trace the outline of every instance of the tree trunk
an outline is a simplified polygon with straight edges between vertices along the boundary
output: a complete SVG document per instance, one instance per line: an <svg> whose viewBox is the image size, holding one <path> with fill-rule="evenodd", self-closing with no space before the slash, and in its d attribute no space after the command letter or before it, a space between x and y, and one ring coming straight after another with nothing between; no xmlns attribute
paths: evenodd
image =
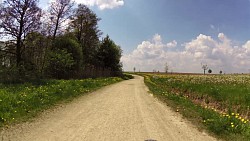
<svg viewBox="0 0 250 141"><path fill-rule="evenodd" d="M57 18L56 25L53 36L53 39L55 39L58 28L59 24L59 15Z"/></svg>
<svg viewBox="0 0 250 141"><path fill-rule="evenodd" d="M16 66L19 67L21 60L21 44L22 46L21 42L22 38L21 40L22 36L23 28L23 20L24 14L22 14L20 20L20 26L18 35L17 39L16 48Z"/></svg>

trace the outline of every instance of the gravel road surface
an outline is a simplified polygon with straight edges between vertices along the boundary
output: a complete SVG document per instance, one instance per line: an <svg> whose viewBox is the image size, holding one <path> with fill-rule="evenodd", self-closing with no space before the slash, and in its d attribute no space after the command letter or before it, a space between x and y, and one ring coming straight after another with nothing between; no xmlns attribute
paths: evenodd
<svg viewBox="0 0 250 141"><path fill-rule="evenodd" d="M192 124L182 118L180 114L175 112L149 94L147 89L143 81L143 77L135 76L135 79L125 81L115 84L106 87L76 99L69 103L45 112L40 116L32 121L14 126L0 132L0 140L13 141L143 141L147 140L168 141L212 141L216 139L203 132L198 131Z"/></svg>

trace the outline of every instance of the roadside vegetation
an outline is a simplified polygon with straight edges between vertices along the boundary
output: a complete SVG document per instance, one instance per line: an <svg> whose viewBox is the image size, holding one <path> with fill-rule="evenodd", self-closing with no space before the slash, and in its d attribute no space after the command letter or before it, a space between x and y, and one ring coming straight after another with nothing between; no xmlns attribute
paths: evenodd
<svg viewBox="0 0 250 141"><path fill-rule="evenodd" d="M61 102L71 100L75 97L88 93L97 89L104 86L112 84L123 80L117 77L111 77L109 78L86 79L80 80L42 80L38 82L32 82L21 84L6 84L0 83L0 127L5 125L8 126L8 125L22 121L25 121L30 118L36 116L40 112L44 110Z"/></svg>
<svg viewBox="0 0 250 141"><path fill-rule="evenodd" d="M17 82L26 82L31 80L44 79L81 79L86 78L109 77L122 76L122 65L120 61L122 51L119 45L117 45L107 34L104 38L101 31L98 26L98 23L101 19L90 9L85 5L81 4L77 5L71 0L59 0L51 1L47 9L43 11L39 5L39 0L27 0L23 1L17 0L3 0L3 2L0 6L0 28L1 34L0 38L0 82L16 83Z"/></svg>
<svg viewBox="0 0 250 141"><path fill-rule="evenodd" d="M76 5L73 0L55 0L50 2L48 8L42 10L38 0L3 0L0 6L0 43L0 126L2 126L28 119L41 111L50 107L58 103L97 89L104 86L126 79L131 79L130 75L123 75L122 70L122 65L120 61L122 52L121 47L114 42L108 35L104 36L97 23L101 20L93 11L83 4Z"/></svg>
<svg viewBox="0 0 250 141"><path fill-rule="evenodd" d="M218 138L228 140L250 140L250 125L249 121L250 117L250 112L249 108L250 104L250 75L170 75L172 74L163 75L139 73L145 77L145 82L146 84L154 95L155 96L170 106L177 112L179 112L185 117L191 121L201 129L206 129L210 132L218 137Z"/></svg>

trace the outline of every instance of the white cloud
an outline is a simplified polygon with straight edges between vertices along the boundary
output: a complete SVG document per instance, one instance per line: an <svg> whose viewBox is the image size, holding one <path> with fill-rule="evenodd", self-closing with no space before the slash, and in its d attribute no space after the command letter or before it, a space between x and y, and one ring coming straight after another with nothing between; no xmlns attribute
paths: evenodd
<svg viewBox="0 0 250 141"><path fill-rule="evenodd" d="M98 6L98 8L102 10L107 9L111 9L121 6L125 5L124 4L124 0L75 0L76 3L80 3L90 6Z"/></svg>
<svg viewBox="0 0 250 141"><path fill-rule="evenodd" d="M153 38L153 41L156 43L161 43L162 40L160 35L159 34L155 34Z"/></svg>
<svg viewBox="0 0 250 141"><path fill-rule="evenodd" d="M171 42L167 43L167 47L172 48L173 48L177 46L177 42L174 40Z"/></svg>
<svg viewBox="0 0 250 141"><path fill-rule="evenodd" d="M170 70L181 72L202 72L201 63L206 63L215 73L219 73L220 69L228 73L239 72L248 72L250 64L250 40L245 43L244 45L238 46L233 45L231 41L227 36L222 33L218 33L218 41L209 36L201 34L191 41L182 45L183 47L176 50L171 50L168 48L176 47L177 43L175 40L166 44L164 44L160 35L156 34L152 39L152 41L144 41L140 44L137 47L132 53L124 55L122 58L122 61L124 66L124 70L131 71L134 66L139 70L144 71L152 71L153 69L157 70L164 71L164 64L167 62L170 66Z"/></svg>
<svg viewBox="0 0 250 141"><path fill-rule="evenodd" d="M250 40L245 44L243 46L244 50L245 48L245 53L250 56Z"/></svg>

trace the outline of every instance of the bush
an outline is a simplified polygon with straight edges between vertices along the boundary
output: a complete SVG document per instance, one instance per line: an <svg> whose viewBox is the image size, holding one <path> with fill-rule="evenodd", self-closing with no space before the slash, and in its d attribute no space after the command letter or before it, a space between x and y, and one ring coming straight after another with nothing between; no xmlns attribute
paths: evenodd
<svg viewBox="0 0 250 141"><path fill-rule="evenodd" d="M46 71L47 71L47 73L50 77L60 79L65 79L69 78L69 77L72 72L72 66L74 65L74 61L72 55L65 50L58 50L60 49L52 51L49 54L49 60Z"/></svg>
<svg viewBox="0 0 250 141"><path fill-rule="evenodd" d="M133 79L135 77L129 74L123 74L122 77L122 79L126 80Z"/></svg>
<svg viewBox="0 0 250 141"><path fill-rule="evenodd" d="M82 63L82 53L80 47L80 45L74 40L69 37L63 36L56 38L53 44L52 50L49 52L48 59L48 63L47 68L46 70L48 75L53 78L62 79L67 79L71 78L80 71L80 70Z"/></svg>

